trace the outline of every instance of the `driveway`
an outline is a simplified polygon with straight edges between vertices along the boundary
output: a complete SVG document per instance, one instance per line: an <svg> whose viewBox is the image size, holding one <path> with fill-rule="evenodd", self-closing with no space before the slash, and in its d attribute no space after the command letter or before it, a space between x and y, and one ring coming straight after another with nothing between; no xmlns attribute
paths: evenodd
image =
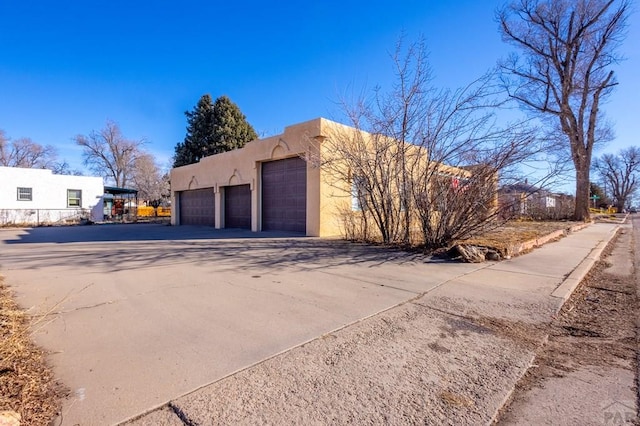
<svg viewBox="0 0 640 426"><path fill-rule="evenodd" d="M63 424L105 424L121 422L298 345L409 300L448 281L487 266L431 262L421 256L333 240L299 237L294 234L258 233L197 227L172 227L161 225L98 225L94 226L0 230L0 272L16 293L19 304L43 316L34 339L48 351L56 374L72 392L63 407Z"/></svg>

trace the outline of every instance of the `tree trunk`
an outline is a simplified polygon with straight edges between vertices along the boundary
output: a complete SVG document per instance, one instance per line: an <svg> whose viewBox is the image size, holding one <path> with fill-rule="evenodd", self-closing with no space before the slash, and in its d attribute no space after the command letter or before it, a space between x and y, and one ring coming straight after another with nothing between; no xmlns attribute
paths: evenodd
<svg viewBox="0 0 640 426"><path fill-rule="evenodd" d="M589 172L588 167L585 171L581 166L579 170L576 164L576 194L575 203L574 220L579 221L586 221L590 220L590 213L589 209L590 197L589 199L590 189Z"/></svg>

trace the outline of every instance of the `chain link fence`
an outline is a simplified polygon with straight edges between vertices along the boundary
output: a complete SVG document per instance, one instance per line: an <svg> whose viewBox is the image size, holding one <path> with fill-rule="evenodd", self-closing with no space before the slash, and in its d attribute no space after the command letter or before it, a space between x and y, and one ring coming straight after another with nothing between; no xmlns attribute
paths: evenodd
<svg viewBox="0 0 640 426"><path fill-rule="evenodd" d="M85 223L91 221L91 212L87 209L71 209L67 208L65 209L0 209L0 226L29 226L52 225L59 225Z"/></svg>

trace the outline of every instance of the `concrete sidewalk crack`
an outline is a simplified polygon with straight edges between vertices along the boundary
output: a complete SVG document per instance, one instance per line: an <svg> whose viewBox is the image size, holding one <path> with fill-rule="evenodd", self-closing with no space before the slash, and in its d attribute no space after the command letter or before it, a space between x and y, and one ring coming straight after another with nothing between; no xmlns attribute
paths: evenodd
<svg viewBox="0 0 640 426"><path fill-rule="evenodd" d="M458 313L452 312L445 310L429 305L415 301L412 304L422 307L438 312L445 315L454 317L459 318L463 320L475 323L476 319L474 317Z"/></svg>
<svg viewBox="0 0 640 426"><path fill-rule="evenodd" d="M319 272L324 274L333 276L354 281L374 285L376 286L389 288L409 293L414 294L422 294L419 292L409 290L391 285L385 284L381 284L377 282L372 281L359 278L352 277L339 274L320 270Z"/></svg>
<svg viewBox="0 0 640 426"><path fill-rule="evenodd" d="M185 426L197 426L197 423L193 422L183 410L182 410L172 402L169 402L168 406L171 411L176 415Z"/></svg>
<svg viewBox="0 0 640 426"><path fill-rule="evenodd" d="M112 300L95 304L94 305L84 306L67 310L58 311L53 313L54 315L66 314L84 310L88 309L92 309L98 307L115 303L125 299L121 299L119 300Z"/></svg>

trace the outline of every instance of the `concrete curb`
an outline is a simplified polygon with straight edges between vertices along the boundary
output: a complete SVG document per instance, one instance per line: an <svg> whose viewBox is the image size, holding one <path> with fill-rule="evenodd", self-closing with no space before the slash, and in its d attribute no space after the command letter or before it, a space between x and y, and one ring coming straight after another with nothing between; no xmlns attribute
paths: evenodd
<svg viewBox="0 0 640 426"><path fill-rule="evenodd" d="M560 299L556 311L557 314L564 304L569 298L579 284L589 272L597 261L600 259L603 251L616 234L619 228L619 225L614 227L607 237L596 246L589 254L565 279L554 291L551 295L552 297Z"/></svg>
<svg viewBox="0 0 640 426"><path fill-rule="evenodd" d="M558 299L558 305L555 311L556 314L560 311L564 304L570 297L580 283L600 258L603 251L620 229L620 225L616 225L609 233L582 261L563 281L554 291L551 296ZM527 372L533 365L538 352L537 350L527 362L527 366L504 398L502 405L495 411L488 424L492 425L495 424L501 412L512 397L517 385ZM569 233L577 231L591 224L592 223L584 223L570 228ZM548 342L549 334L546 334L543 338L540 347L544 346Z"/></svg>
<svg viewBox="0 0 640 426"><path fill-rule="evenodd" d="M531 355L526 363L525 369L523 368L516 381L507 394L506 394L498 408L495 411L489 422L486 424L491 425L495 425L497 422L502 410L509 402L513 396L516 388L517 383L521 381L529 370L531 368L534 366L534 362L537 356L537 351ZM543 338L539 344L541 348L542 347L547 344L549 337L547 333Z"/></svg>
<svg viewBox="0 0 640 426"><path fill-rule="evenodd" d="M586 223L574 225L565 229L558 230L544 236L520 243L512 245L507 247L506 252L506 256L516 256L541 246L551 241L558 239L585 228L585 227L589 226L594 222L586 222Z"/></svg>

